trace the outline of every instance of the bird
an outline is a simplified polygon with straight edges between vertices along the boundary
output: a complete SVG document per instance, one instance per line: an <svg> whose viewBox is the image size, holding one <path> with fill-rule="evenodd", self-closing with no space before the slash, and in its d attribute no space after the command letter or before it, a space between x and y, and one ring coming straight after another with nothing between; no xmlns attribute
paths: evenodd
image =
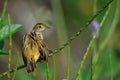
<svg viewBox="0 0 120 80"><path fill-rule="evenodd" d="M42 36L43 31L47 30L45 29L49 29L49 28L46 24L42 23L37 23L30 32L25 35L24 35L23 39L22 48L22 55L24 63L27 67L26 68L27 72L30 73L35 71L36 67L36 63L39 62L47 62L48 60L48 54L53 52L52 51L52 50L49 49L45 43L43 39L43 34Z"/></svg>

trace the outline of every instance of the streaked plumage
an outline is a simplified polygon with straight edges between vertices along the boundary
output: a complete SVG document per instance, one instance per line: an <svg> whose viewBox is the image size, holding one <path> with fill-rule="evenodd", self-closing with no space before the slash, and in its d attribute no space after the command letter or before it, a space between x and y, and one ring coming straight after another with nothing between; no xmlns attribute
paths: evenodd
<svg viewBox="0 0 120 80"><path fill-rule="evenodd" d="M38 61L40 62L44 62L48 61L48 54L52 52L45 44L43 41L43 39L42 32L48 28L45 24L41 23L37 23L32 30L32 31L26 34L23 39L22 54L24 63L27 65L27 72L29 73L34 71L36 67L36 62Z"/></svg>

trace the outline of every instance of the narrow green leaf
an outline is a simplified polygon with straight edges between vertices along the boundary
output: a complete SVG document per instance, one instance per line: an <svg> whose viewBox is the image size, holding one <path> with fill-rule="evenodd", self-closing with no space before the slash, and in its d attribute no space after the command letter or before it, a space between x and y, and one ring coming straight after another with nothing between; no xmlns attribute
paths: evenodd
<svg viewBox="0 0 120 80"><path fill-rule="evenodd" d="M0 23L2 20L2 18L0 18Z"/></svg>
<svg viewBox="0 0 120 80"><path fill-rule="evenodd" d="M14 80L35 80L32 78L32 74L29 74L23 70L19 70L18 72L17 70L16 79Z"/></svg>
<svg viewBox="0 0 120 80"><path fill-rule="evenodd" d="M0 41L5 39L5 38L9 37L8 25L3 26L0 30ZM18 24L11 24L11 33L13 34L17 32L22 26Z"/></svg>
<svg viewBox="0 0 120 80"><path fill-rule="evenodd" d="M2 49L4 45L4 41L0 41L0 49Z"/></svg>
<svg viewBox="0 0 120 80"><path fill-rule="evenodd" d="M79 80L90 80L90 76L88 70L85 68L83 68L79 77Z"/></svg>
<svg viewBox="0 0 120 80"><path fill-rule="evenodd" d="M3 50L0 50L0 55L8 55L8 52Z"/></svg>
<svg viewBox="0 0 120 80"><path fill-rule="evenodd" d="M3 19L1 17L0 19L0 30L2 27L3 23Z"/></svg>
<svg viewBox="0 0 120 80"><path fill-rule="evenodd" d="M50 80L50 75L48 62L46 64L46 68L47 80Z"/></svg>
<svg viewBox="0 0 120 80"><path fill-rule="evenodd" d="M2 20L2 18L0 18L0 23Z"/></svg>

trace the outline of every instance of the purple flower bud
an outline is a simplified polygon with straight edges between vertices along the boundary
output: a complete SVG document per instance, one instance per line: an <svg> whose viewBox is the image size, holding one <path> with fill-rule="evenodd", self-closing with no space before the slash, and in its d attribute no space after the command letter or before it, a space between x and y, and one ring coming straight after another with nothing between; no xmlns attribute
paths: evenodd
<svg viewBox="0 0 120 80"><path fill-rule="evenodd" d="M93 36L99 27L99 25L98 21L94 20L89 26L88 28L90 31ZM97 39L99 36L99 32L96 37Z"/></svg>

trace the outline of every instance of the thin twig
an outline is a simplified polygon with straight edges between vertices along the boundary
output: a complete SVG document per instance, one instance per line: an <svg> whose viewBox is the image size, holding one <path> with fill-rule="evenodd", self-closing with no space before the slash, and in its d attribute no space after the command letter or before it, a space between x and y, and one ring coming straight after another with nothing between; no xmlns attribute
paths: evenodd
<svg viewBox="0 0 120 80"><path fill-rule="evenodd" d="M61 51L63 49L68 45L75 39L80 35L80 33L86 29L86 26L87 28L89 24L100 14L111 4L114 0L110 0L107 4L106 2L106 5L93 16L88 22L84 25L83 26L80 30L71 37L68 39L69 40L65 42L67 43L63 44L64 45L59 48L55 50L54 51L53 53L49 54L49 58L50 57ZM26 65L20 65L22 66L18 66L17 69L18 70L19 70L26 67ZM2 73L0 74L0 78L3 77L9 73L7 72ZM10 73L14 72L14 70L13 68L10 72Z"/></svg>
<svg viewBox="0 0 120 80"><path fill-rule="evenodd" d="M15 71L15 69L11 69L9 72L7 71L1 74L0 73L0 78L3 77L9 73L11 73ZM26 67L26 65L20 65L22 66L18 66L17 69L18 70L22 69Z"/></svg>

